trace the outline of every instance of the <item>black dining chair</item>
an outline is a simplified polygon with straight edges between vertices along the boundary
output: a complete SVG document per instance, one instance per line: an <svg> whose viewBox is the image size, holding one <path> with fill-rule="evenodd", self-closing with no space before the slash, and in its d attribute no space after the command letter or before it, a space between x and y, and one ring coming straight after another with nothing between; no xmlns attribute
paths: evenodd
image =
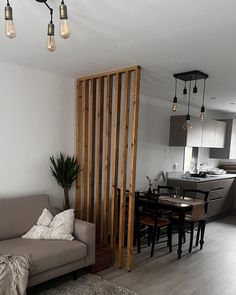
<svg viewBox="0 0 236 295"><path fill-rule="evenodd" d="M153 257L155 244L157 243L156 238L158 230L163 228L167 228L167 238L168 236L167 245L169 248L169 252L172 252L172 230L171 215L169 219L165 218L159 218L158 197L156 196L152 198L141 196L138 191L135 195L135 215L136 233L138 249L138 253L142 252L141 251L141 237L147 237L151 239L151 257Z"/></svg>
<svg viewBox="0 0 236 295"><path fill-rule="evenodd" d="M206 219L208 208L208 201L209 191L196 190L192 189L184 189L183 192L183 198L187 198L186 197L194 199L202 200L204 203L204 211L205 215L204 218L200 219L191 219L191 215L186 215L185 220L185 224L189 225L190 227L190 236L189 253L191 253L192 249L194 234L195 225L198 224L196 240L196 246L198 246L199 240L200 237L200 249L204 248L203 247L204 241L205 228L206 224ZM201 238L200 236L201 233Z"/></svg>

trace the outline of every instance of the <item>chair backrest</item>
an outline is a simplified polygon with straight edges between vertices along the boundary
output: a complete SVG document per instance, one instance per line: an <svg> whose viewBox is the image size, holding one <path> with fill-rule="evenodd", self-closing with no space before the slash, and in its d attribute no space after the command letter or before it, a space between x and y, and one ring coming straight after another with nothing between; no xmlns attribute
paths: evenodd
<svg viewBox="0 0 236 295"><path fill-rule="evenodd" d="M173 196L177 188L170 186L164 186L158 185L157 189L157 193L161 195L169 195Z"/></svg>
<svg viewBox="0 0 236 295"><path fill-rule="evenodd" d="M208 209L208 201L209 191L205 191L194 189L184 189L183 192L183 198L187 197L195 199L197 199L201 200L205 202L205 213L207 213Z"/></svg>
<svg viewBox="0 0 236 295"><path fill-rule="evenodd" d="M140 216L140 215L145 216L151 216L156 218L154 219L157 219L159 214L158 209L158 197L156 194L155 197L151 198L148 196L140 195L139 192L136 192L135 195L135 217L137 222L139 222Z"/></svg>

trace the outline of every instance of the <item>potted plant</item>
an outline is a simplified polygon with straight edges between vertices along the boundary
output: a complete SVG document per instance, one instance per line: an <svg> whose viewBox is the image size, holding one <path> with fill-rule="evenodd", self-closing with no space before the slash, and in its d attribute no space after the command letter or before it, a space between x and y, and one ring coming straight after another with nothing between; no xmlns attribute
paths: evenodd
<svg viewBox="0 0 236 295"><path fill-rule="evenodd" d="M71 208L71 206L69 198L69 191L72 185L76 179L77 178L77 174L81 171L81 166L77 162L76 158L75 157L65 156L61 153L60 152L60 156L55 156L57 157L51 156L50 158L52 165L50 168L50 173L51 171L52 176L54 176L58 184L58 185L62 187L64 191L64 209L66 210Z"/></svg>

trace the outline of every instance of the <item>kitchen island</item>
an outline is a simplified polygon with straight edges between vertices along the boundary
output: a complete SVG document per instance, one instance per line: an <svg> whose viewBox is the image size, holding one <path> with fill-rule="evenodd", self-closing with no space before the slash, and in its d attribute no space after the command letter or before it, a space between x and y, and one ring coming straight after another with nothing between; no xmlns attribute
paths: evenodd
<svg viewBox="0 0 236 295"><path fill-rule="evenodd" d="M236 201L234 196L235 188L234 190L236 174L224 174L226 175L207 176L206 178L184 177L168 177L167 182L168 186L180 187L180 194L182 194L183 189L196 189L205 191L209 191L209 199L208 197L209 202L207 219L210 221L219 218L223 216L228 215L233 211Z"/></svg>

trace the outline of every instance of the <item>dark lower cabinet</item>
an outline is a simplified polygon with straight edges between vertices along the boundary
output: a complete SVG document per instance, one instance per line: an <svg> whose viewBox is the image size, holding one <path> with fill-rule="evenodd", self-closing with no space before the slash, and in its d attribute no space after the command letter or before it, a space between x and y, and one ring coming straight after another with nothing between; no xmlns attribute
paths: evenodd
<svg viewBox="0 0 236 295"><path fill-rule="evenodd" d="M212 220L224 215L231 211L233 209L234 193L234 178L227 178L229 179L224 179L212 180L201 182L190 181L179 179L168 179L168 185L178 187L180 188L180 195L183 189L197 189L210 192L209 194L208 217L207 215L208 220Z"/></svg>

